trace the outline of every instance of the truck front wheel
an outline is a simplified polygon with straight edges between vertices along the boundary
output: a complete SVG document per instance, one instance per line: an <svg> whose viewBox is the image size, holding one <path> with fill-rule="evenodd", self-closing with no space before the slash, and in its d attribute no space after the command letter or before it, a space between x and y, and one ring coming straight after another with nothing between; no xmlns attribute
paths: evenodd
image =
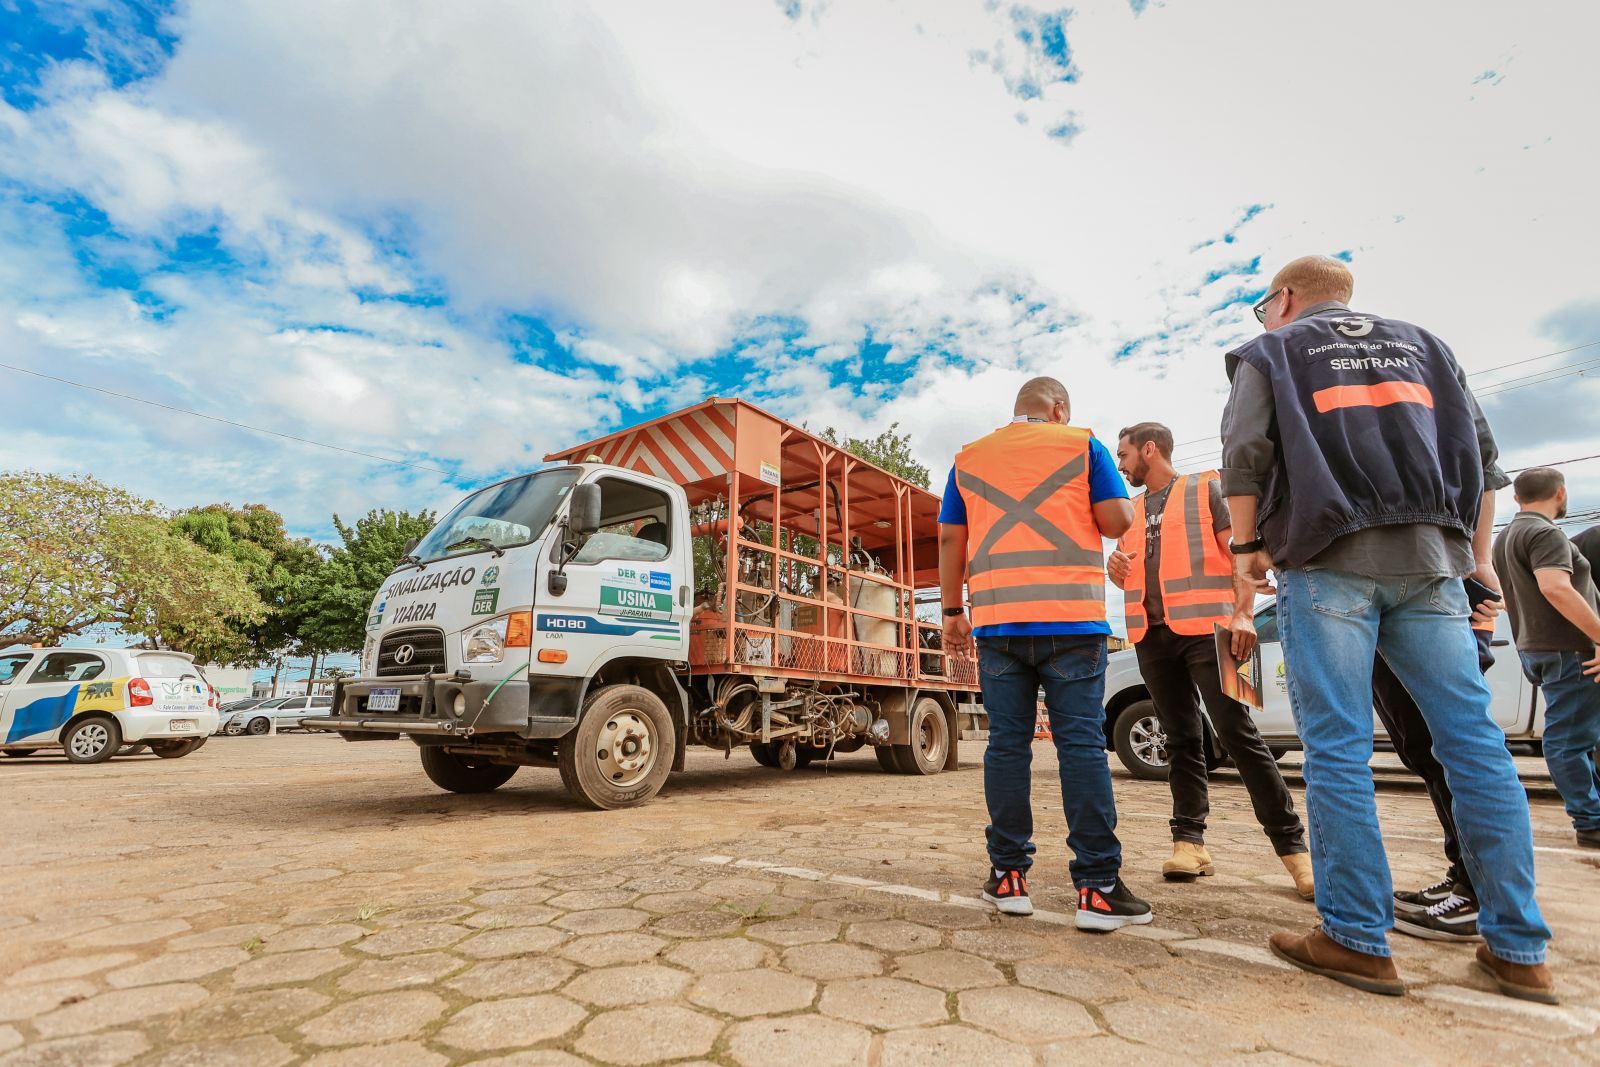
<svg viewBox="0 0 1600 1067"><path fill-rule="evenodd" d="M440 746L428 745L420 749L421 763L426 774L433 783L448 791L465 794L491 792L506 783L515 773L518 767L480 761L449 752Z"/></svg>
<svg viewBox="0 0 1600 1067"><path fill-rule="evenodd" d="M615 685L596 690L585 701L576 730L559 744L558 765L563 783L573 798L598 809L611 810L640 805L658 794L673 764L674 729L668 710L660 698L640 685Z"/></svg>

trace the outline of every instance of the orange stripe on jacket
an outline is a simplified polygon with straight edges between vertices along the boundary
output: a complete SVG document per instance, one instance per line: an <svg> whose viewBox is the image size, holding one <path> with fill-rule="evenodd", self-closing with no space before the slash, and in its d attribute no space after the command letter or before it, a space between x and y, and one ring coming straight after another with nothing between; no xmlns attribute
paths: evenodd
<svg viewBox="0 0 1600 1067"><path fill-rule="evenodd" d="M1431 392L1425 384L1400 381L1392 381L1369 385L1342 385L1319 390L1313 394L1313 400L1319 414L1338 409L1356 407L1382 407L1397 403L1418 403L1432 409L1433 401Z"/></svg>

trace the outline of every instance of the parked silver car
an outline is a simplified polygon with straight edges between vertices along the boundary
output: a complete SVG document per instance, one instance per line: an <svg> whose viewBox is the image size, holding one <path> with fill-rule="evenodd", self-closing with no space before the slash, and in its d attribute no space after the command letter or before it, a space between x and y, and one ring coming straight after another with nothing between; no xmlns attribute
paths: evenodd
<svg viewBox="0 0 1600 1067"><path fill-rule="evenodd" d="M332 705L332 696L290 696L268 700L253 707L237 711L224 722L221 732L231 735L247 734L262 735L271 732L275 727L278 732L300 728L300 719L314 713L325 713Z"/></svg>

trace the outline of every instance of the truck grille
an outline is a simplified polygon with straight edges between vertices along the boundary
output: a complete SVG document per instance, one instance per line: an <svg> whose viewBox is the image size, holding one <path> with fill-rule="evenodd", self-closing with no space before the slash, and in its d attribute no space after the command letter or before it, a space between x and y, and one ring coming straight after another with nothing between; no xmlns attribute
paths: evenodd
<svg viewBox="0 0 1600 1067"><path fill-rule="evenodd" d="M443 633L435 629L407 629L386 635L380 645L376 669L377 676L412 676L445 671L446 665ZM409 653L402 652L409 647Z"/></svg>

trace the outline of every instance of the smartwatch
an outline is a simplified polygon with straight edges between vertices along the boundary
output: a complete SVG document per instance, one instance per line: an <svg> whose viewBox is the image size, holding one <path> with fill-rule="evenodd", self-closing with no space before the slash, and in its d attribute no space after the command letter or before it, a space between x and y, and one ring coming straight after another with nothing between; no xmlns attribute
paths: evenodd
<svg viewBox="0 0 1600 1067"><path fill-rule="evenodd" d="M1261 550L1264 546L1263 540L1259 535L1251 541L1240 543L1230 541L1230 550L1235 556L1254 553Z"/></svg>
<svg viewBox="0 0 1600 1067"><path fill-rule="evenodd" d="M964 606L959 607L944 608L942 613L944 617L952 617L964 614L966 610Z"/></svg>

